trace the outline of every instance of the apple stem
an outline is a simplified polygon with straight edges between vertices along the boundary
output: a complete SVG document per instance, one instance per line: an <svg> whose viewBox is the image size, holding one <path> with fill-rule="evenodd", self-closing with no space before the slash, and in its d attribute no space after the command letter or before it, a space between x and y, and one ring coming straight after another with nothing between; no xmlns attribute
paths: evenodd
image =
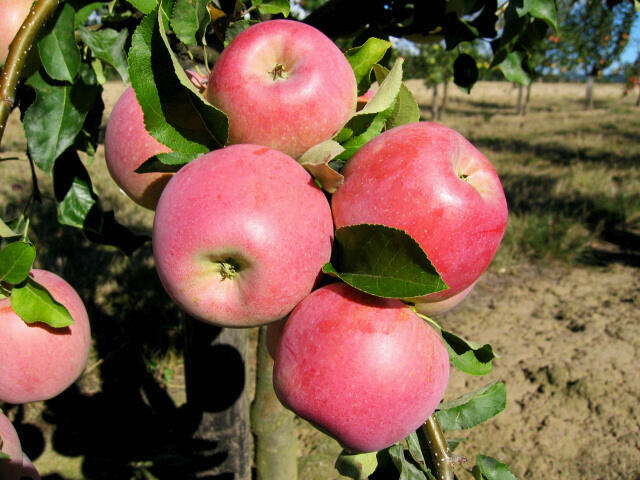
<svg viewBox="0 0 640 480"><path fill-rule="evenodd" d="M219 272L221 276L221 282L227 279L231 279L235 278L240 270L240 266L237 262L230 258L224 259L226 260L216 262L219 267Z"/></svg>
<svg viewBox="0 0 640 480"><path fill-rule="evenodd" d="M286 79L287 76L285 66L282 64L278 64L268 73L272 76L272 80L275 81L282 79Z"/></svg>
<svg viewBox="0 0 640 480"><path fill-rule="evenodd" d="M454 480L453 465L465 459L452 456L450 452L442 429L435 415L431 415L423 426L420 428L419 433L425 440L432 457L435 477L439 480Z"/></svg>
<svg viewBox="0 0 640 480"><path fill-rule="evenodd" d="M32 48L38 33L47 21L55 12L60 0L37 0L12 42L0 79L0 143L1 143L7 121L15 103L15 96L18 83L27 58L28 52Z"/></svg>

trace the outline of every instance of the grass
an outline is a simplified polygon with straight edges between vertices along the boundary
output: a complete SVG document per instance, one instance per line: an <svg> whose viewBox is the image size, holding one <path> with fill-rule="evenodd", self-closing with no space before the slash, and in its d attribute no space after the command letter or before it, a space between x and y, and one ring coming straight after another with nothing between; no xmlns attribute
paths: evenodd
<svg viewBox="0 0 640 480"><path fill-rule="evenodd" d="M161 472L180 467L175 448L177 433L164 425L164 419L178 414L185 399L182 363L182 315L163 292L156 275L149 244L128 258L113 248L92 246L77 230L58 226L50 181L41 172L37 175L46 200L35 208L31 236L38 249L38 266L56 271L70 281L85 300L92 321L94 344L90 366L75 387L53 401L10 410L27 439L25 448L48 480L120 478L170 478ZM505 238L492 269L534 261L606 265L615 261L639 265L640 200L640 110L633 105L633 98L622 98L619 85L597 85L595 109L587 112L582 107L583 86L566 84L534 84L529 115L523 117L514 115L517 92L509 83L478 83L469 96L450 87L449 107L441 122L461 132L483 151L496 167L504 186L511 212ZM17 156L18 160L0 162L0 217L7 219L21 211L31 190L30 171L24 153L24 137L16 114L12 115L4 137L0 158ZM106 209L113 208L118 220L136 231L149 234L154 214L130 202L115 186L105 168L102 148L88 168ZM300 421L300 479L338 478L333 466L339 445ZM423 109L424 119L429 119L430 92L417 80L408 82ZM104 95L108 112L124 87L112 84Z"/></svg>

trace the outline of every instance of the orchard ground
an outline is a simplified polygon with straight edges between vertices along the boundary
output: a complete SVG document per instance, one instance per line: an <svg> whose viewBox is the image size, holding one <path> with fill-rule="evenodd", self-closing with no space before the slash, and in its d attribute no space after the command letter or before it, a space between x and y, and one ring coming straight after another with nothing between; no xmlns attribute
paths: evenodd
<svg viewBox="0 0 640 480"><path fill-rule="evenodd" d="M480 452L510 464L511 470L521 479L565 479L588 478L636 480L640 475L640 422L637 360L640 353L640 113L634 105L635 95L621 99L621 85L596 85L594 110L583 111L584 85L534 84L528 116L515 116L518 90L507 83L479 83L468 96L451 86L447 110L440 122L463 133L487 155L501 176L511 211L506 237L491 267L461 306L439 318L444 327L478 343L490 342L500 356L490 376L473 378L453 370L445 400L499 379L507 382L508 406L498 417L469 431L449 432L448 437L466 439L455 452L472 460ZM23 439L24 448L47 480L187 478L195 458L210 446L190 443L175 426L185 399L181 357L181 313L167 300L155 273L149 245L127 258L113 249L94 247L75 230L57 225L54 202L45 198L31 231L38 250L38 265L66 277L84 299L92 322L95 343L88 369L77 385L55 400L8 410ZM24 157L24 138L15 112L4 138L1 157L20 157L19 169L13 161L0 162L0 216L7 218L19 211L30 192L30 171ZM299 478L307 480L338 479L333 463L340 448L333 440L299 421ZM98 190L122 223L149 234L154 214L125 199L107 174L102 146L89 168ZM423 109L423 119L430 119L431 92L414 79L408 82ZM109 111L125 87L109 83L104 97ZM44 196L52 198L52 187L39 175Z"/></svg>

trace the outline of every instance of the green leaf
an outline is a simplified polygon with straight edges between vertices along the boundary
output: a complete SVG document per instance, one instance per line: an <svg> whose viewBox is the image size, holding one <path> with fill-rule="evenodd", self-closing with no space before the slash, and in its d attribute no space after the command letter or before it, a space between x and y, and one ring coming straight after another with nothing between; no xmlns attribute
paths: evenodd
<svg viewBox="0 0 640 480"><path fill-rule="evenodd" d="M126 0L131 4L137 9L141 11L142 13L147 14L151 13L158 5L157 0Z"/></svg>
<svg viewBox="0 0 640 480"><path fill-rule="evenodd" d="M523 68L523 61L527 55L523 52L519 51L514 51L507 54L505 59L500 63L498 65L499 70L500 69L507 80L511 82L515 82L527 85L531 82L531 77Z"/></svg>
<svg viewBox="0 0 640 480"><path fill-rule="evenodd" d="M508 5L513 8L514 8L518 16L521 17L527 14L531 9L535 1L536 0L516 0L518 1L513 1L513 5Z"/></svg>
<svg viewBox="0 0 640 480"><path fill-rule="evenodd" d="M141 164L135 171L137 173L148 173L155 172L170 173L177 172L182 166L198 157L200 155L190 155L173 152L161 153L150 158Z"/></svg>
<svg viewBox="0 0 640 480"><path fill-rule="evenodd" d="M36 256L36 251L32 244L24 242L15 242L8 245L0 251L0 282L6 282L15 285L24 281L27 277L30 271Z"/></svg>
<svg viewBox="0 0 640 480"><path fill-rule="evenodd" d="M73 324L74 321L67 309L53 298L46 288L38 283L29 276L27 280L24 284L13 288L10 299L11 306L17 315L27 323L31 323L42 322L54 328L63 328Z"/></svg>
<svg viewBox="0 0 640 480"><path fill-rule="evenodd" d="M414 460L421 468L425 472L429 470L427 466L426 461L424 457L422 447L417 432L413 431L408 437L406 437L408 449L410 454Z"/></svg>
<svg viewBox="0 0 640 480"><path fill-rule="evenodd" d="M336 229L332 260L322 268L325 273L338 277L350 285L369 294L389 298L408 298L421 296L448 288L416 241L412 237L402 230L381 225L359 224Z"/></svg>
<svg viewBox="0 0 640 480"><path fill-rule="evenodd" d="M74 23L75 11L70 4L65 3L62 7L53 27L38 43L38 48L42 65L49 76L54 79L71 83L77 74L81 64L81 56L76 44L74 33Z"/></svg>
<svg viewBox="0 0 640 480"><path fill-rule="evenodd" d="M328 163L345 150L343 146L332 140L328 140L310 148L298 158L298 162L311 173L313 177L321 183L323 189L330 193L335 193L336 189L344 182L344 177L330 166Z"/></svg>
<svg viewBox="0 0 640 480"><path fill-rule="evenodd" d="M253 20L242 19L237 21L232 22L227 28L225 32L225 36L224 43L225 48L241 33L257 22Z"/></svg>
<svg viewBox="0 0 640 480"><path fill-rule="evenodd" d="M454 62L453 68L454 70L454 83L457 85L468 93L471 89L478 79L478 71L475 59L469 55L464 53L459 55Z"/></svg>
<svg viewBox="0 0 640 480"><path fill-rule="evenodd" d="M202 154L223 146L226 142L228 134L228 120L225 114L208 103L191 82L169 48L163 25L159 20L160 13L156 11L144 18L134 33L129 54L129 75L138 100L143 110L145 125L151 135L175 152L186 154Z"/></svg>
<svg viewBox="0 0 640 480"><path fill-rule="evenodd" d="M442 330L441 333L448 351L450 360L453 366L462 371L469 374L478 376L487 374L491 372L493 367L492 362L496 356L490 344L486 344L482 345L468 341L448 331Z"/></svg>
<svg viewBox="0 0 640 480"><path fill-rule="evenodd" d="M211 20L207 6L208 0L176 0L172 11L171 22L172 29L180 41L187 45L198 45L205 33L205 31Z"/></svg>
<svg viewBox="0 0 640 480"><path fill-rule="evenodd" d="M476 460L476 464L473 468L472 472L475 478L481 480L517 480L517 477L510 471L506 465L491 457L481 455L477 455Z"/></svg>
<svg viewBox="0 0 640 480"><path fill-rule="evenodd" d="M410 90L402 83L390 117L386 123L386 128L389 129L404 124L416 122L420 121L420 112L418 104ZM374 65L373 69L377 80L380 84L387 77L389 70L380 65Z"/></svg>
<svg viewBox="0 0 640 480"><path fill-rule="evenodd" d="M36 91L36 99L26 110L23 123L27 140L29 152L36 165L46 173L50 175L55 161L67 148L73 144L84 123L88 113L92 108L100 88L95 79L95 75L89 65L83 65L74 85L65 85L55 84L42 76L41 72L37 72L27 80L27 84Z"/></svg>
<svg viewBox="0 0 640 480"><path fill-rule="evenodd" d="M552 28L556 31L558 30L556 4L554 0L533 0L531 8L529 12L532 17L540 19L544 21Z"/></svg>
<svg viewBox="0 0 640 480"><path fill-rule="evenodd" d="M377 452L357 454L349 453L343 450L338 457L335 463L335 467L341 475L357 480L365 480L375 471L378 466Z"/></svg>
<svg viewBox="0 0 640 480"><path fill-rule="evenodd" d="M404 61L402 58L397 58L391 70L380 84L378 89L369 102L353 116L362 116L374 113L378 113L387 110L394 103L402 85L402 65Z"/></svg>
<svg viewBox="0 0 640 480"><path fill-rule="evenodd" d="M452 452L466 439L456 438L451 438L446 440L447 444L448 447L450 452Z"/></svg>
<svg viewBox="0 0 640 480"><path fill-rule="evenodd" d="M437 419L444 430L453 430L468 429L493 417L502 411L506 405L506 388L504 382L494 382L474 392L469 393L451 402L443 402L435 414Z"/></svg>
<svg viewBox="0 0 640 480"><path fill-rule="evenodd" d="M12 229L0 218L0 238L11 238L20 236L20 234L19 234Z"/></svg>
<svg viewBox="0 0 640 480"><path fill-rule="evenodd" d="M396 444L388 448L389 454L400 475L398 480L427 480L428 478L425 473L406 459L403 448L400 444Z"/></svg>
<svg viewBox="0 0 640 480"><path fill-rule="evenodd" d="M122 79L124 83L128 83L128 70L127 60L125 52L125 46L128 36L126 30L118 31L111 29L105 29L97 31L90 31L81 27L79 34L84 43L89 47L96 58L100 59L114 67Z"/></svg>
<svg viewBox="0 0 640 480"><path fill-rule="evenodd" d="M1 218L0 221L0 238L4 238L9 240L13 240L19 237L25 237L28 228L29 220L22 213L19 216L5 223Z"/></svg>
<svg viewBox="0 0 640 480"><path fill-rule="evenodd" d="M281 14L286 17L288 17L290 10L290 0L262 0L258 1L254 0L252 2L253 5L258 7L259 12L263 15L274 15Z"/></svg>
<svg viewBox="0 0 640 480"><path fill-rule="evenodd" d="M367 40L363 45L349 49L344 53L354 72L358 86L358 94L364 94L371 84L370 77L371 68L382 59L387 51L392 45L390 42L372 37Z"/></svg>
<svg viewBox="0 0 640 480"><path fill-rule="evenodd" d="M87 182L75 177L71 187L62 201L58 205L58 221L62 224L72 226L79 228L83 228L84 222L95 202L90 184Z"/></svg>

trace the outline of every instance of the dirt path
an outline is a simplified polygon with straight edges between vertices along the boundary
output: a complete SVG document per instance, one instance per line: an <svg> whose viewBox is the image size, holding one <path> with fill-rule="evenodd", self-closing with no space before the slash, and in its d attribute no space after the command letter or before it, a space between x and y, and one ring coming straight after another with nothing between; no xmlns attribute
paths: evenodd
<svg viewBox="0 0 640 480"><path fill-rule="evenodd" d="M468 432L451 432L450 436L462 436L467 439L459 448L459 453L473 459L477 453L485 453L508 463L520 479L613 479L636 480L640 477L640 377L637 360L640 350L640 270L632 267L614 265L606 268L521 268L517 272L491 273L485 275L462 307L442 318L443 325L474 341L491 343L500 355L493 372L486 377L474 378L456 372L451 376L448 399L494 380L501 379L507 382L508 404L506 410L493 420Z"/></svg>

